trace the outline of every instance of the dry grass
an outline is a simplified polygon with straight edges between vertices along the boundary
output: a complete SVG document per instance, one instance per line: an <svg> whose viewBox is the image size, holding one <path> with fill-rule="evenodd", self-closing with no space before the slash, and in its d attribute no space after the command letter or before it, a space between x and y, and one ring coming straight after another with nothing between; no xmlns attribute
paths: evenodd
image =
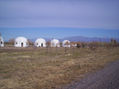
<svg viewBox="0 0 119 89"><path fill-rule="evenodd" d="M71 82L74 80L82 78L85 73L94 71L98 69L103 68L105 64L113 61L118 59L119 57L119 49L118 47L114 48L106 48L100 47L95 50L91 50L87 48L82 48L78 49L76 48L72 49L68 49L67 48L66 53L64 48L57 48L59 49L53 48L49 48L48 51L44 48L35 49L33 48L21 48L23 49L17 48L1 48L0 51L0 89L52 89L60 87L60 86Z"/></svg>

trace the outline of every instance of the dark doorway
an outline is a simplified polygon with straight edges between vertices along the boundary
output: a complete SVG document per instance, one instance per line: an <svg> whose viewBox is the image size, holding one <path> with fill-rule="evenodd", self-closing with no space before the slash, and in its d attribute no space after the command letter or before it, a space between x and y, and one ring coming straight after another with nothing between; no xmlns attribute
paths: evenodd
<svg viewBox="0 0 119 89"><path fill-rule="evenodd" d="M41 43L41 47L43 47L43 43Z"/></svg>
<svg viewBox="0 0 119 89"><path fill-rule="evenodd" d="M21 47L23 47L23 43L21 43Z"/></svg>

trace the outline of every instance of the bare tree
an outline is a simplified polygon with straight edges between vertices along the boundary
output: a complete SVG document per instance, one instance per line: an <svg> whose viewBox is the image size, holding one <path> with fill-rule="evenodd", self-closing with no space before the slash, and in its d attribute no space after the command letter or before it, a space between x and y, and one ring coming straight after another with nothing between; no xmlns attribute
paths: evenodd
<svg viewBox="0 0 119 89"><path fill-rule="evenodd" d="M49 50L51 43L49 40L46 44L46 53L49 53Z"/></svg>
<svg viewBox="0 0 119 89"><path fill-rule="evenodd" d="M81 42L77 42L77 48L80 48L81 46Z"/></svg>
<svg viewBox="0 0 119 89"><path fill-rule="evenodd" d="M66 54L67 52L67 48L70 44L71 43L67 41L64 45L65 45L67 46L63 48L66 50L64 50Z"/></svg>
<svg viewBox="0 0 119 89"><path fill-rule="evenodd" d="M9 46L13 46L15 41L15 40L16 39L12 38L11 39L10 38L8 42L4 42Z"/></svg>
<svg viewBox="0 0 119 89"><path fill-rule="evenodd" d="M118 42L114 39L112 38L110 41L112 47L117 47L118 46Z"/></svg>

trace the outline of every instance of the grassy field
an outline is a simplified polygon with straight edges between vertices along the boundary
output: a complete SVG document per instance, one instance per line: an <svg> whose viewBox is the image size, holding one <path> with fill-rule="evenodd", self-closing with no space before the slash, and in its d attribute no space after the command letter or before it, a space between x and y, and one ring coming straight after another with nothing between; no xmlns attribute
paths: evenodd
<svg viewBox="0 0 119 89"><path fill-rule="evenodd" d="M118 47L112 48L107 48L101 47L97 48L94 50L92 50L88 48L79 48L81 49L75 48L66 48L68 49L60 48L48 48L50 49L44 48L15 48L9 47L11 48L0 48L0 89L54 89L69 83L75 80L82 78L84 74L89 72L93 72L99 69L104 67L104 65L115 60L118 60L119 58L119 49Z"/></svg>

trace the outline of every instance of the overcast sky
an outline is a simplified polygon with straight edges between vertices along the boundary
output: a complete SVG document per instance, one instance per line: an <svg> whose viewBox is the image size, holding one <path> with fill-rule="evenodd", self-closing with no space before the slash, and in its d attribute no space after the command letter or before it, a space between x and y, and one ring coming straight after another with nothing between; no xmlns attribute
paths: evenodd
<svg viewBox="0 0 119 89"><path fill-rule="evenodd" d="M82 31L81 28L86 28L85 33L90 32L90 28L94 29L98 29L114 30L115 34L114 33L111 35L118 37L117 34L119 34L119 0L0 0L0 32L3 33L6 31L8 31L9 27L12 32L11 28L16 28L16 32L18 28L20 28L26 30L23 28L32 28L32 30L35 28L56 28L63 28L64 31L66 29L64 28L69 28L80 29L80 31L76 32L76 34L71 34L74 35L78 35L82 34L79 32ZM53 30L44 29L47 31L52 32ZM96 31L98 32L94 34L94 36L99 34L97 33L100 31ZM107 30L103 36L107 34L108 32ZM8 30L3 29L4 28L6 28ZM28 32L28 29L25 31ZM116 31L115 30L118 30L116 34ZM111 36L109 33L108 36ZM91 35L87 35L85 36L89 36ZM7 33L8 35L10 34L8 33ZM63 34L62 38L64 36ZM52 35L54 34L49 34Z"/></svg>
<svg viewBox="0 0 119 89"><path fill-rule="evenodd" d="M98 28L115 29L119 29L119 0L0 0L0 27L65 27L92 28Z"/></svg>

